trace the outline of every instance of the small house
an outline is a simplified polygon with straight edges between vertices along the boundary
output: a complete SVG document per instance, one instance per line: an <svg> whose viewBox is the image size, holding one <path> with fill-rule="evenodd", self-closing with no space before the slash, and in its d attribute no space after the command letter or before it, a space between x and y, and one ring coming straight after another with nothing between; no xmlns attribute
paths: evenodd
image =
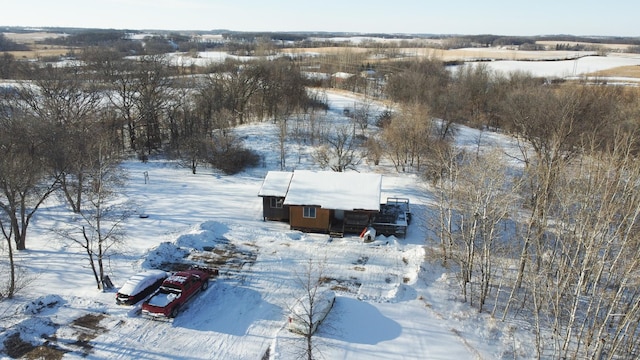
<svg viewBox="0 0 640 360"><path fill-rule="evenodd" d="M278 199L282 199L282 211L279 216L279 220L285 220L284 209L288 209L288 221L292 229L310 232L328 233L337 236L341 236L346 232L360 233L371 221L372 217L380 211L380 200L382 179L382 175L351 172L340 172L297 170L292 173L269 172L263 183L259 196L263 197L263 215L265 219L275 219L273 205L278 206ZM278 191L266 191L271 188L278 188ZM283 182L276 186L277 181Z"/></svg>

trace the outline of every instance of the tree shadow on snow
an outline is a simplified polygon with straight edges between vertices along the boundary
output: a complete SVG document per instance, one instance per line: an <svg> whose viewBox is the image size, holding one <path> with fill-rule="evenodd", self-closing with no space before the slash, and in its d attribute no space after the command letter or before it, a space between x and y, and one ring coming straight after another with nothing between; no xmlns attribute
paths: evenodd
<svg viewBox="0 0 640 360"><path fill-rule="evenodd" d="M198 295L189 306L174 319L173 326L188 328L201 331L212 331L237 336L243 336L254 322L258 320L277 320L282 318L282 308L263 300L259 292L242 286L233 286L222 281L213 283L204 293Z"/></svg>
<svg viewBox="0 0 640 360"><path fill-rule="evenodd" d="M384 341L388 341L396 338L400 336L402 331L400 324L380 313L378 309L369 303L352 298L342 297L337 297L333 309L329 314L325 320L326 324L321 324L320 329L327 329L319 333L320 336L350 343L354 343L374 345ZM333 323L341 325L338 327L331 327Z"/></svg>

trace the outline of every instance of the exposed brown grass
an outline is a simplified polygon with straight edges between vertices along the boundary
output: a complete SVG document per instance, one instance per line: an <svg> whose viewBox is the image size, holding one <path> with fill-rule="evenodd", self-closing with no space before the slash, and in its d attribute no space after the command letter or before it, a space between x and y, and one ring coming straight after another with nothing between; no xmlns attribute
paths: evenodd
<svg viewBox="0 0 640 360"><path fill-rule="evenodd" d="M340 47L327 47L305 48L287 48L282 50L282 52L288 54L311 53L316 53L326 55L332 55L341 54L349 52L356 53L365 53L373 49L362 47L348 46Z"/></svg>
<svg viewBox="0 0 640 360"><path fill-rule="evenodd" d="M31 50L21 51L9 51L8 53L12 54L16 59L39 59L51 57L58 57L69 53L70 49L66 47L56 46L30 45Z"/></svg>
<svg viewBox="0 0 640 360"><path fill-rule="evenodd" d="M69 352L68 350L64 350L51 345L42 345L36 347L32 350L25 354L23 358L30 360L40 360L44 359L51 360L55 360L62 359L67 352Z"/></svg>
<svg viewBox="0 0 640 360"><path fill-rule="evenodd" d="M96 331L103 331L107 329L99 325L100 321L107 317L103 314L97 314L89 313L84 315L73 320L72 325Z"/></svg>
<svg viewBox="0 0 640 360"><path fill-rule="evenodd" d="M606 77L623 77L636 78L640 78L640 65L631 65L627 66L623 66L610 69L604 70L599 71L588 74L589 76Z"/></svg>

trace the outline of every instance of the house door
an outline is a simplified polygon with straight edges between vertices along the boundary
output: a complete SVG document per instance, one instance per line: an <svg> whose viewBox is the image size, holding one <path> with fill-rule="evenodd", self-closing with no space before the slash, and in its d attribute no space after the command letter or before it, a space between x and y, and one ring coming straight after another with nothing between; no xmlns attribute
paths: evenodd
<svg viewBox="0 0 640 360"><path fill-rule="evenodd" d="M344 219L344 210L335 210L334 213L334 218L338 220L343 221Z"/></svg>

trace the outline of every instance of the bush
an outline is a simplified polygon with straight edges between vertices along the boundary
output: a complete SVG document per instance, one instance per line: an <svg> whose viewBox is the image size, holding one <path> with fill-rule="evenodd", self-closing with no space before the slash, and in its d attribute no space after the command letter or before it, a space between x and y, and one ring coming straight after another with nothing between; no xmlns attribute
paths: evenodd
<svg viewBox="0 0 640 360"><path fill-rule="evenodd" d="M222 154L218 154L211 160L211 165L228 175L232 175L238 173L246 168L258 165L260 160L259 155L250 149L242 148L235 148Z"/></svg>
<svg viewBox="0 0 640 360"><path fill-rule="evenodd" d="M249 167L256 166L260 163L260 157L257 153L250 149L245 148L241 140L230 135L215 138L215 144L208 162L215 168L220 170L228 175L233 175Z"/></svg>

